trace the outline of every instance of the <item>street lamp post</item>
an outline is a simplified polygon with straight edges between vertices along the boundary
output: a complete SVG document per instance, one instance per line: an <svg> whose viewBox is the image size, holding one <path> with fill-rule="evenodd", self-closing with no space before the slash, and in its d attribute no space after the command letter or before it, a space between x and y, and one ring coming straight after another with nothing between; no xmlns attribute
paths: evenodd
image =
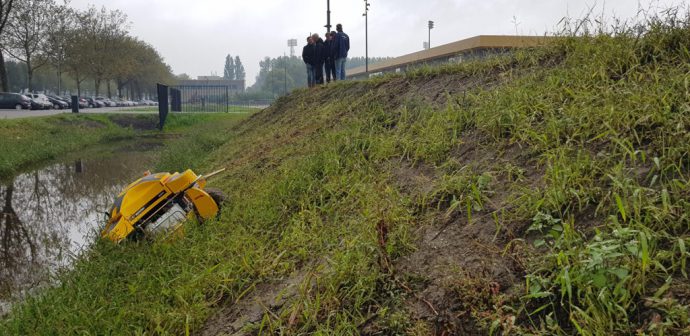
<svg viewBox="0 0 690 336"><path fill-rule="evenodd" d="M327 30L326 29L326 33L330 33L331 29L331 25L330 21L331 17L330 4L330 0L327 0L327 23L325 26Z"/></svg>
<svg viewBox="0 0 690 336"><path fill-rule="evenodd" d="M365 11L363 15L365 18L365 72L368 73L368 13L370 4L369 4L368 0L364 0L365 4Z"/></svg>
<svg viewBox="0 0 690 336"><path fill-rule="evenodd" d="M430 32L434 27L434 21L429 20L428 23L428 46L429 50L431 48L430 37Z"/></svg>

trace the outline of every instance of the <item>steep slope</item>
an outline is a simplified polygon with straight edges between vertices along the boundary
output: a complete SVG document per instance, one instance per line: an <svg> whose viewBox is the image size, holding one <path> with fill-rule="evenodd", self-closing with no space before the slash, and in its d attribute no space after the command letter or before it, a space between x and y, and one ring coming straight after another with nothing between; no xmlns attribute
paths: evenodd
<svg viewBox="0 0 690 336"><path fill-rule="evenodd" d="M690 34L686 19L651 23L642 37L624 33L614 36L565 38L547 47L479 62L419 70L406 74L297 91L228 131L232 139L212 153L207 168L229 168L215 183L231 196L219 222L189 229L185 239L174 244L132 244L119 247L102 244L55 289L17 309L0 330L23 334L130 331L146 333L249 334L263 333L382 334L586 334L687 334L690 287L687 279L690 236L689 200L690 88L688 77Z"/></svg>

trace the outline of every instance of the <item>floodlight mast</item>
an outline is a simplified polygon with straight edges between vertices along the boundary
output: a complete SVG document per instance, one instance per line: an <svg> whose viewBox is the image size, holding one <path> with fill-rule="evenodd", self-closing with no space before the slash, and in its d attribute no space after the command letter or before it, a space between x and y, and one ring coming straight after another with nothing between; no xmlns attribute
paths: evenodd
<svg viewBox="0 0 690 336"><path fill-rule="evenodd" d="M291 57L293 57L295 56L295 52L294 49L297 45L297 39L289 39L288 42L288 47L290 47L290 53Z"/></svg>
<svg viewBox="0 0 690 336"><path fill-rule="evenodd" d="M434 27L434 21L429 20L428 23L428 46L429 50L431 48L430 37L430 32Z"/></svg>
<svg viewBox="0 0 690 336"><path fill-rule="evenodd" d="M365 18L365 73L369 74L368 73L369 71L368 68L368 13L370 4L369 4L368 0L364 0L365 4L365 11L363 15Z"/></svg>

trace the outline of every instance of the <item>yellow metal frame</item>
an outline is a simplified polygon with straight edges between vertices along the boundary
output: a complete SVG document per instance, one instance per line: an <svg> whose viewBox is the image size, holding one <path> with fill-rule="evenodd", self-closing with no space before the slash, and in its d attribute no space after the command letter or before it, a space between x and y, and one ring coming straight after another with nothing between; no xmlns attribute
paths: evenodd
<svg viewBox="0 0 690 336"><path fill-rule="evenodd" d="M191 169L181 173L168 173L148 174L129 185L119 194L111 211L109 220L105 228L101 233L102 237L118 243L129 236L140 222L149 218L153 210L163 203L168 201L180 193L184 193L185 197L194 205L194 209L201 219L207 220L216 216L219 210L218 206L210 195L203 190L206 184L206 179L197 175Z"/></svg>

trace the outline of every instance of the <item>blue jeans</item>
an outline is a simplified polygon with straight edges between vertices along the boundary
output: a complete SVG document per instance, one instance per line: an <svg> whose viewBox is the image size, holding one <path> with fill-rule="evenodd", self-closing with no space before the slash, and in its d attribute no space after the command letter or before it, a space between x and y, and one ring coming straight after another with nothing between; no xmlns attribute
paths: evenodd
<svg viewBox="0 0 690 336"><path fill-rule="evenodd" d="M315 80L315 75L313 66L310 64L306 64L307 74L308 87L310 87L314 86Z"/></svg>
<svg viewBox="0 0 690 336"><path fill-rule="evenodd" d="M345 68L346 58L339 58L335 60L336 78L340 80L345 80L346 75L345 72Z"/></svg>

